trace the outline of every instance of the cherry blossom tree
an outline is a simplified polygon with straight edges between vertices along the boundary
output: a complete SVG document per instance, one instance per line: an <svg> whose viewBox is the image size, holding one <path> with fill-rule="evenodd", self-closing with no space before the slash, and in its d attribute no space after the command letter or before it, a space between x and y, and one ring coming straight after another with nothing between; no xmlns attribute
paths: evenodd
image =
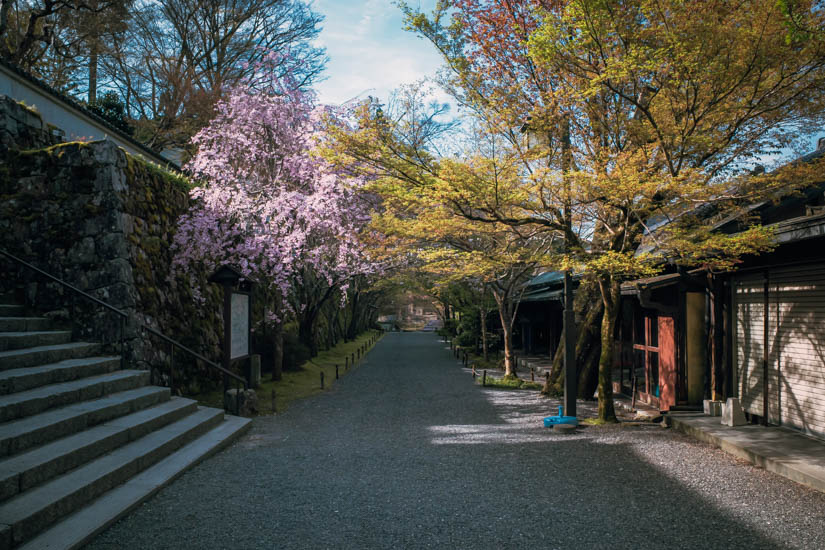
<svg viewBox="0 0 825 550"><path fill-rule="evenodd" d="M197 287L193 267L212 269L227 262L236 266L245 276L258 280L270 304L266 321L277 328L275 339L281 339L280 328L287 314L295 314L302 329L301 339L314 351L312 325L322 305L336 296L344 296L348 282L355 277L372 274L377 268L365 252L360 233L369 220L370 205L362 197L363 180L335 171L316 149L324 140L323 126L334 112L317 106L313 94L300 89L299 82L289 76L279 78L275 69L280 66L280 57L272 52L257 63L249 79L231 89L217 106L215 118L192 139L197 152L186 168L198 185L190 192L196 206L180 220L174 243L177 269L190 275L193 287ZM275 343L277 369L280 341Z"/></svg>

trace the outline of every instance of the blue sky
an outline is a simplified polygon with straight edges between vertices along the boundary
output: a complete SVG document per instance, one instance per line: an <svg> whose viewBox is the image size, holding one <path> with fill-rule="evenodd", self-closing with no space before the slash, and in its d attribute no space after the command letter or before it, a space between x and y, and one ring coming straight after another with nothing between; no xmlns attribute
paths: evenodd
<svg viewBox="0 0 825 550"><path fill-rule="evenodd" d="M390 91L403 84L407 84L428 76L434 76L441 64L441 59L430 43L412 33L403 30L403 19L400 9L389 0L316 0L312 3L314 10L326 16L317 44L325 47L330 58L325 75L327 79L316 85L321 103L339 104L358 96L372 95L386 101ZM409 4L430 12L435 4L435 0L408 0Z"/></svg>

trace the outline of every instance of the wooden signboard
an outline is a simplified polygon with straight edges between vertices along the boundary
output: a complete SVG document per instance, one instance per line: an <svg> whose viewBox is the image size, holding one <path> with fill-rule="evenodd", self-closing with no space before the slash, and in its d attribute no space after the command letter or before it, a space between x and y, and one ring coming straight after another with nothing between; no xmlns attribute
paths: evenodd
<svg viewBox="0 0 825 550"><path fill-rule="evenodd" d="M231 309L230 324L231 328L230 359L234 360L244 358L248 356L250 352L250 327L249 323L250 317L250 305L249 294L240 292L233 291L231 295Z"/></svg>

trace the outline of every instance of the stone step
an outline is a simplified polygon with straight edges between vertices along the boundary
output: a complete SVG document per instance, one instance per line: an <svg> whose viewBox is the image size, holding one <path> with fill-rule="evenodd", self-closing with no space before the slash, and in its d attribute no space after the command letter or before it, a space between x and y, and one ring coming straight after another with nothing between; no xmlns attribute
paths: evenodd
<svg viewBox="0 0 825 550"><path fill-rule="evenodd" d="M0 456L8 456L85 429L168 400L170 396L169 388L147 386L109 395L105 397L46 411L37 415L0 424Z"/></svg>
<svg viewBox="0 0 825 550"><path fill-rule="evenodd" d="M0 351L12 350L42 346L61 344L71 342L72 331L23 331L21 332L0 332Z"/></svg>
<svg viewBox="0 0 825 550"><path fill-rule="evenodd" d="M0 371L0 396L28 390L38 387L82 378L105 373L116 370L122 365L119 357L107 356L109 357L92 357L76 359L70 359L46 365Z"/></svg>
<svg viewBox="0 0 825 550"><path fill-rule="evenodd" d="M50 409L102 397L110 394L148 385L150 377L149 371L141 370L123 370L40 387L31 390L0 396L0 422L5 422L37 414Z"/></svg>
<svg viewBox="0 0 825 550"><path fill-rule="evenodd" d="M146 409L115 419L0 461L0 501L5 500L72 469L127 443L140 438L152 431L191 414L197 410L197 402L184 398L174 397L169 400Z"/></svg>
<svg viewBox="0 0 825 550"><path fill-rule="evenodd" d="M25 307L20 305L12 304L0 304L0 316L10 316L23 315L25 311Z"/></svg>
<svg viewBox="0 0 825 550"><path fill-rule="evenodd" d="M20 550L65 550L79 548L91 541L94 536L144 502L187 470L230 444L251 428L251 420L227 415L219 425L118 487L114 488L72 515L68 516L17 549Z"/></svg>
<svg viewBox="0 0 825 550"><path fill-rule="evenodd" d="M43 317L0 317L0 331L4 332L25 331L47 330L51 327L51 323L50 319Z"/></svg>
<svg viewBox="0 0 825 550"><path fill-rule="evenodd" d="M6 370L14 368L21 368L53 363L68 359L87 357L97 354L101 348L100 344L84 342L72 342L63 344L34 347L16 350L0 351L0 370Z"/></svg>
<svg viewBox="0 0 825 550"><path fill-rule="evenodd" d="M217 409L201 408L195 413L146 435L59 477L19 495L0 505L0 524L11 527L12 545L18 545L33 537L64 516L77 510L85 504L134 476L220 423L223 419L223 411Z"/></svg>

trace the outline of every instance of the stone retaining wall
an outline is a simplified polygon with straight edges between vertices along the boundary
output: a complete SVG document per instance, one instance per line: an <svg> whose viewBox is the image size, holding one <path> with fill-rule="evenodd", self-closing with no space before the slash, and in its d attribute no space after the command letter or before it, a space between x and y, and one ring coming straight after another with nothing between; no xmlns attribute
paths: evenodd
<svg viewBox="0 0 825 550"><path fill-rule="evenodd" d="M218 359L221 302L219 289L206 286L203 305L195 305L187 280L170 276L172 255L169 249L178 216L190 207L186 180L127 153L111 141L59 143L59 132L45 126L35 112L0 95L0 245L46 271L131 314L126 333L128 343L127 358L132 367L143 368L167 362L169 346L138 332L136 319L154 327L211 358ZM0 260L0 288L25 296L28 305L56 317L71 317L76 338L116 343L120 332L117 316L77 300L69 299L65 290L55 283L47 283ZM192 372L187 378L190 386L197 386ZM207 272L195 276L205 281Z"/></svg>

